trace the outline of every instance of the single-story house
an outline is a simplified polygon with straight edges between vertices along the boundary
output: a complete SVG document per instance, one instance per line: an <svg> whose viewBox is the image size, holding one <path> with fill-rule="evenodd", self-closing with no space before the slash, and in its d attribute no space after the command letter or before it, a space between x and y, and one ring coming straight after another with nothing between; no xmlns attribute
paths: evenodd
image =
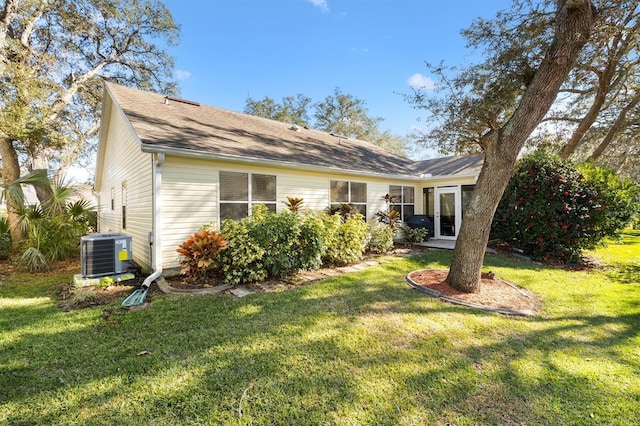
<svg viewBox="0 0 640 426"><path fill-rule="evenodd" d="M94 191L98 194L99 232L121 232L132 236L133 260L142 267L160 271L179 267L180 258L175 248L202 225L213 222L218 226L225 218L239 218L249 215L253 204L263 203L274 212L284 210L287 197L303 198L305 207L318 211L342 203L352 203L363 213L369 223L375 224L375 213L388 208L384 199L386 194L396 195L399 201L396 207L405 219L415 214L429 215L435 224L433 239L455 239L462 219L464 201L476 182L482 163L480 156L464 156L415 161L392 154L368 142L244 114L105 82Z"/></svg>

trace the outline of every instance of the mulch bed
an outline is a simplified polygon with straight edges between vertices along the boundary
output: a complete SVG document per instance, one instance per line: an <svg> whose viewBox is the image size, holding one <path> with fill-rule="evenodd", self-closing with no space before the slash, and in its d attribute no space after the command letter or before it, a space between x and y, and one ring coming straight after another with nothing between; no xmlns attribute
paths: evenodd
<svg viewBox="0 0 640 426"><path fill-rule="evenodd" d="M445 282L448 272L447 270L428 269L428 270L413 271L408 277L417 284L435 291L440 292L443 296L460 301L493 308L497 308L508 309L518 311L524 311L537 312L540 308L540 303L537 297L523 289L505 281L495 277L490 273L482 273L480 291L477 293L463 293L453 288Z"/></svg>

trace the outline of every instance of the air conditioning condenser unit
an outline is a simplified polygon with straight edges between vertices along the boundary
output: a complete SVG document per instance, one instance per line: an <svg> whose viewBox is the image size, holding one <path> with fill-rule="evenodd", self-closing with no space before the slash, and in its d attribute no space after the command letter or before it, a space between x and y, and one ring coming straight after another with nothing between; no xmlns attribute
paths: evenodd
<svg viewBox="0 0 640 426"><path fill-rule="evenodd" d="M118 233L95 233L81 237L81 258L82 276L85 278L93 278L114 275L125 274L131 266L132 252L131 236Z"/></svg>

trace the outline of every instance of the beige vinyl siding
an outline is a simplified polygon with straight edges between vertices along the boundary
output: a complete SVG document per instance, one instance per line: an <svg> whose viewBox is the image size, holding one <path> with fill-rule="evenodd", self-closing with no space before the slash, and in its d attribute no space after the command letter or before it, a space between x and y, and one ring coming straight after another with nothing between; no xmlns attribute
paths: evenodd
<svg viewBox="0 0 640 426"><path fill-rule="evenodd" d="M184 158L168 155L162 167L161 201L162 218L160 228L162 235L162 257L163 269L179 268L180 255L175 251L183 241L203 225L213 222L219 230L218 215L218 178L220 170L271 175L276 175L277 189L277 212L287 209L285 203L287 196L303 198L305 207L315 211L322 211L329 206L330 180L344 180L367 183L368 219L369 224L376 224L374 214L386 207L383 198L390 184L414 185L418 194L422 187L413 181L400 180L396 181L335 173L323 173L272 167L266 167L226 162Z"/></svg>
<svg viewBox="0 0 640 426"><path fill-rule="evenodd" d="M277 173L278 199L277 211L281 211L287 208L285 204L287 197L302 198L304 201L303 207L316 211L323 211L329 204L329 177L321 175L302 172L296 173L288 170Z"/></svg>
<svg viewBox="0 0 640 426"><path fill-rule="evenodd" d="M389 187L390 183L386 182L377 182L368 184L367 188L368 194L367 193L368 199L368 221L372 226L379 222L375 218L375 214L379 211L384 211L388 208L383 197L389 192Z"/></svg>
<svg viewBox="0 0 640 426"><path fill-rule="evenodd" d="M162 167L161 201L162 217L159 229L162 233L162 258L163 268L174 268L179 267L180 255L175 251L181 243L203 225L212 222L217 223L218 212L217 207L218 173L210 161L188 159L172 156L167 156Z"/></svg>
<svg viewBox="0 0 640 426"><path fill-rule="evenodd" d="M152 228L152 154L142 153L137 138L132 134L131 129L118 109L113 107L110 114L109 125L107 132L108 142L105 147L105 167L103 168L102 183L100 190L99 232L120 232L132 236L132 255L135 262L144 267L150 266L150 256L148 240L148 235ZM126 183L127 205L126 229L122 229L122 183ZM113 211L111 207L112 187L115 198Z"/></svg>

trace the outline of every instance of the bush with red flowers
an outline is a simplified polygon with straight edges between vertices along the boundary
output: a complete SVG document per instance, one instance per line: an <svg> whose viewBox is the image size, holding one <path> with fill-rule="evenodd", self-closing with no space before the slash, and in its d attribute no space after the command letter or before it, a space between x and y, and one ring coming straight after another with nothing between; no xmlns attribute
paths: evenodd
<svg viewBox="0 0 640 426"><path fill-rule="evenodd" d="M621 180L612 173L585 173L592 178L587 178L572 162L560 159L542 151L537 151L522 159L517 166L494 216L493 227L494 236L535 258L544 259L551 257L574 261L582 250L592 248L605 237L614 235L629 222L637 208L637 186L631 185L635 189L630 189L623 195L616 191L612 197L611 188L621 186ZM594 166L587 166L588 171Z"/></svg>

